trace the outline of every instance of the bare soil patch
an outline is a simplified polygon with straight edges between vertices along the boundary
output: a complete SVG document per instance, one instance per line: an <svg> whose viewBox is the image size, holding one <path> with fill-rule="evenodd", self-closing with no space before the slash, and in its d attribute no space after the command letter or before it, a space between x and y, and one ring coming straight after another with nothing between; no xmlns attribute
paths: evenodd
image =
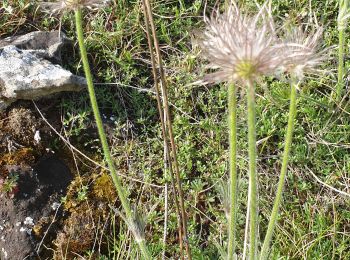
<svg viewBox="0 0 350 260"><path fill-rule="evenodd" d="M67 188L73 177L69 168L62 159L47 150L48 142L52 136L42 120L28 104L24 105L19 104L0 114L0 259L11 259L15 260L26 259L45 259L51 259L53 252L47 249L52 247L52 242L56 237L58 231L62 228L63 212L60 202L61 197L66 193ZM39 140L34 138L36 132L39 132Z"/></svg>

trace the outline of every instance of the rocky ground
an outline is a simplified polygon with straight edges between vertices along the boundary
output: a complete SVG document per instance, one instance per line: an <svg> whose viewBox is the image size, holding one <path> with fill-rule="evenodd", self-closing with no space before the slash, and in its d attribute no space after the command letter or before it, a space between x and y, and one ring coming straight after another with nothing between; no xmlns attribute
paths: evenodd
<svg viewBox="0 0 350 260"><path fill-rule="evenodd" d="M38 112L31 101L23 101L15 103L0 114L0 255L0 259L73 259L76 254L83 253L95 245L99 247L99 251L103 251L104 243L100 237L96 243L96 235L109 227L110 211L110 205L114 205L115 192L110 179L107 173L89 166L81 161L77 162L73 160L71 150L61 142L60 147L54 147L57 137ZM40 111L55 129L61 129L62 127L57 109L56 99L47 99L36 103ZM81 177L76 171L78 163L81 174L88 171L90 173Z"/></svg>
<svg viewBox="0 0 350 260"><path fill-rule="evenodd" d="M35 256L49 254L48 248L59 227L59 220L63 217L60 200L64 194L73 176L68 166L59 157L46 148L51 132L46 129L43 123L27 104L17 104L1 114L0 123L0 183L1 187L0 200L0 241L1 259L35 259Z"/></svg>

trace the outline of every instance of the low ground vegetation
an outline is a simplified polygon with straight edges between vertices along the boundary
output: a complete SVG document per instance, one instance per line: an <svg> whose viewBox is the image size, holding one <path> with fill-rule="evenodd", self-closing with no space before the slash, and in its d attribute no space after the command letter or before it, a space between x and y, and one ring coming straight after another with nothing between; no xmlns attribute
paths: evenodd
<svg viewBox="0 0 350 260"><path fill-rule="evenodd" d="M146 218L145 235L153 256L160 259L163 251L163 232L166 212L168 214L165 256L172 260L179 257L176 212L172 200L171 187L165 188L170 179L163 174L163 143L154 93L149 54L140 1L112 1L110 6L101 10L84 12L86 44L104 124L116 166L122 178L132 204ZM203 28L203 14L208 14L218 5L217 1L157 1L153 3L155 20L169 86L169 94L175 137L188 217L188 233L194 259L220 259L220 248L226 248L227 236L227 223L218 183L227 182L228 160L227 119L227 93L225 85L197 86L190 85L204 74L204 65L198 57L200 51L193 47L196 31ZM331 58L324 66L331 72L325 77L315 79L309 78L301 87L291 155L284 196L270 259L350 259L350 206L348 197L326 187L324 183L349 194L350 140L349 98L346 93L341 101L331 98L336 84L336 59ZM49 243L57 259L83 256L87 259L134 259L140 254L127 227L115 210L120 206L107 171L91 161L102 164L103 155L99 143L87 92L76 94L66 94L52 104L38 102L38 109L46 111L47 119L66 140L51 132L43 145L63 157L75 177L61 201L66 214L59 236ZM269 77L266 84L259 85L257 91L257 124L260 219L260 241L263 240L275 195L288 116L289 96L289 85ZM0 37L37 30L59 29L75 40L73 17L71 13L57 17L42 13L37 4L28 0L3 1L0 11ZM285 20L291 23L307 23L315 18L325 26L324 41L327 46L337 45L337 0L311 1L272 0L273 14L279 23ZM238 248L243 248L247 186L248 182L246 108L243 91L238 100L238 136L240 187L238 223ZM80 76L83 72L78 52L68 55L64 66ZM37 147L24 135L12 133L14 140L27 148ZM6 111L0 120L1 133L9 132L8 115ZM0 145L0 163L8 157L8 145ZM93 160L88 160L75 150L69 149L67 141ZM28 103L37 120L42 120L33 104ZM253 11L257 7L252 3L245 3L244 8ZM36 153L45 153L44 147Z"/></svg>

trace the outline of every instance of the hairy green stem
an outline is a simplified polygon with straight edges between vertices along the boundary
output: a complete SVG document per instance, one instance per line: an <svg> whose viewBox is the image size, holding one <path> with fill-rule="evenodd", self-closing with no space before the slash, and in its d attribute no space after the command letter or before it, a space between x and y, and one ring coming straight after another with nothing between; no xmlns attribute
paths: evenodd
<svg viewBox="0 0 350 260"><path fill-rule="evenodd" d="M338 35L339 39L338 48L338 80L336 89L336 93L335 100L340 101L342 97L344 86L344 79L345 67L344 63L345 41L345 31L347 23L346 20L347 20L346 16L348 12L348 9L349 5L348 0L340 0L339 3L338 25Z"/></svg>
<svg viewBox="0 0 350 260"><path fill-rule="evenodd" d="M344 87L344 80L343 82L344 76L344 45L345 41L344 34L344 29L339 29L339 40L338 59L338 78L336 92L336 100L340 100L342 96L342 92Z"/></svg>
<svg viewBox="0 0 350 260"><path fill-rule="evenodd" d="M87 82L89 95L100 139L103 150L104 155L109 167L111 175L113 181L123 208L126 215L126 219L132 223L134 222L133 214L127 197L125 191L117 174L111 155L106 136L104 131L102 122L96 98L92 77L90 67L88 61L87 54L84 42L83 30L82 23L82 13L79 7L75 12L75 16L77 36L82 60L84 70ZM139 246L144 259L151 259L150 254L146 245L144 238L142 238L135 236L135 239Z"/></svg>
<svg viewBox="0 0 350 260"><path fill-rule="evenodd" d="M248 118L248 143L249 165L249 187L250 187L248 195L250 199L250 205L249 203L250 211L250 229L249 236L250 240L249 253L249 260L255 260L257 257L257 247L258 225L258 201L257 180L256 159L257 161L256 142L256 136L255 103L255 87L252 81L248 80L247 83L247 96Z"/></svg>
<svg viewBox="0 0 350 260"><path fill-rule="evenodd" d="M277 189L276 196L270 218L267 231L265 237L261 251L260 260L268 259L269 249L271 240L273 235L273 231L275 227L278 215L279 208L282 200L283 190L286 176L288 167L288 161L290 153L294 126L294 122L296 115L297 86L295 80L291 85L290 104L287 131L285 139L285 145L284 149L282 165Z"/></svg>
<svg viewBox="0 0 350 260"><path fill-rule="evenodd" d="M234 259L234 255L236 238L236 217L238 209L237 200L238 190L237 163L237 112L236 91L236 86L231 82L228 87L228 108L229 116L228 120L229 128L229 163L230 185L230 190L229 188L230 196L230 206L229 229L228 257L228 260Z"/></svg>

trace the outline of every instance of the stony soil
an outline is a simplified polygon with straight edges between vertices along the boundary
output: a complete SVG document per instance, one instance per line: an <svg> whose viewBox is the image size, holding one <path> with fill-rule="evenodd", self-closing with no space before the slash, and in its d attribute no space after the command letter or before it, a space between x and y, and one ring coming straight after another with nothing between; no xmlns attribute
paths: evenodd
<svg viewBox="0 0 350 260"><path fill-rule="evenodd" d="M46 249L52 246L52 240L56 238L63 218L63 212L60 201L73 177L69 168L60 157L52 153L48 147L47 141L53 136L35 111L29 102L22 104L17 104L0 115L0 259L18 260L23 259L37 259L40 254L41 259L50 259L52 252ZM33 138L38 130L40 134L40 140Z"/></svg>
<svg viewBox="0 0 350 260"><path fill-rule="evenodd" d="M45 156L35 165L33 169L17 167L12 167L11 171L19 175L18 181L18 185L14 194L7 194L3 192L0 195L0 237L1 259L36 259L36 256L42 256L48 254L44 249L50 244L50 240L54 237L59 227L58 221L62 216L62 210L60 210L60 199L65 192L68 185L72 177L69 169L61 160L54 156Z"/></svg>
<svg viewBox="0 0 350 260"><path fill-rule="evenodd" d="M117 206L115 190L109 174L93 164L84 161L76 155L74 160L71 151L64 142L58 141L58 137L45 122L30 101L16 102L4 112L0 113L0 260L7 259L13 260L30 259L73 259L78 255L82 255L93 247L99 255L108 252L105 234L110 234L111 205ZM53 127L59 131L63 128L56 99L37 102L38 107ZM82 191L82 187L87 187L86 194ZM34 137L38 131L40 139ZM66 202L61 203L63 196Z"/></svg>

